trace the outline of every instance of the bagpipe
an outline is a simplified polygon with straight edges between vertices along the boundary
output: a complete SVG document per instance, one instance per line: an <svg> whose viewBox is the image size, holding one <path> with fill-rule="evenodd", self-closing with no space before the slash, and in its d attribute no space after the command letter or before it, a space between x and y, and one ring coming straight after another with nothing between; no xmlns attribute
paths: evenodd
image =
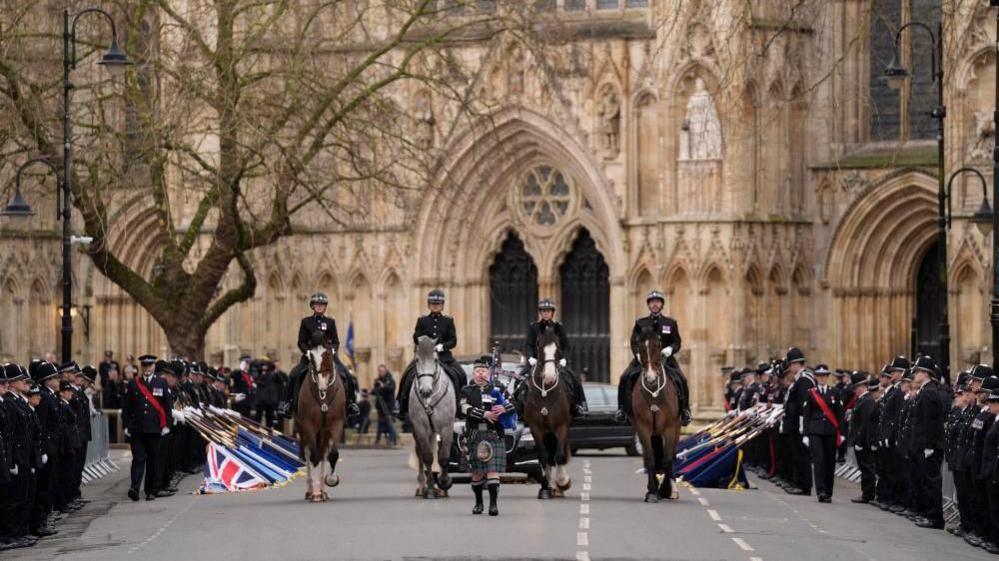
<svg viewBox="0 0 999 561"><path fill-rule="evenodd" d="M305 465L299 458L299 445L280 432L264 426L229 409L208 406L204 407L187 407L173 410L174 418L190 427L206 441L206 463L203 471L204 479L200 490L202 494L259 489L284 485L302 473Z"/></svg>
<svg viewBox="0 0 999 561"><path fill-rule="evenodd" d="M680 440L677 446L675 473L679 478L696 487L730 488L748 488L743 464L743 447L775 426L784 415L783 405L760 403L753 407L740 412L732 411L725 417Z"/></svg>
<svg viewBox="0 0 999 561"><path fill-rule="evenodd" d="M502 366L499 342L495 342L492 348L490 363L490 371L489 381L492 388L493 399L498 403L505 403L513 399L509 388L504 384L500 384L496 383L496 373ZM517 412L512 410L500 416L499 420L502 427L507 430L511 430L516 429L518 420Z"/></svg>

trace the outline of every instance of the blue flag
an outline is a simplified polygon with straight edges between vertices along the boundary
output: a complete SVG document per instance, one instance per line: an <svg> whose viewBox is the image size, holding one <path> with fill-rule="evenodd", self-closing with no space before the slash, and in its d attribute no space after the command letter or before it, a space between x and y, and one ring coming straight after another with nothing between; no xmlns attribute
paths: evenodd
<svg viewBox="0 0 999 561"><path fill-rule="evenodd" d="M346 352L345 355L348 360L346 365L352 372L356 371L356 367L354 345L354 330L352 320L349 320L348 329L346 338L345 347Z"/></svg>

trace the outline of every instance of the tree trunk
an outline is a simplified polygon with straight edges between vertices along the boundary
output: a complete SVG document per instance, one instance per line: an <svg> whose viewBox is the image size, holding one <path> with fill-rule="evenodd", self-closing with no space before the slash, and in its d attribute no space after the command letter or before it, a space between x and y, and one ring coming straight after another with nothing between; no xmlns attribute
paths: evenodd
<svg viewBox="0 0 999 561"><path fill-rule="evenodd" d="M176 324L161 325L166 335L171 352L176 355L190 361L203 361L205 352L205 343L206 333L193 326Z"/></svg>

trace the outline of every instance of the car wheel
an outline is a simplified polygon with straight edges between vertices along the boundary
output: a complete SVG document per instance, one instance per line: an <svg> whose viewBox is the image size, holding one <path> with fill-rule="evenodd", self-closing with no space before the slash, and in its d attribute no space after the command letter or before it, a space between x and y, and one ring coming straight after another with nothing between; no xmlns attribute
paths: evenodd
<svg viewBox="0 0 999 561"><path fill-rule="evenodd" d="M643 450L641 442L637 434L635 434L632 439L632 443L625 447L626 453L630 456L640 456L643 454Z"/></svg>

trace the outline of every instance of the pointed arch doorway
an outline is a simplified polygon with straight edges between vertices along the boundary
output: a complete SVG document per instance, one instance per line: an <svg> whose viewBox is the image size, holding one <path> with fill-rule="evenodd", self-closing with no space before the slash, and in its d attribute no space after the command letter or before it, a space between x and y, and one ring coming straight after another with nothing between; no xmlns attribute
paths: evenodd
<svg viewBox="0 0 999 561"><path fill-rule="evenodd" d="M523 351L525 334L529 323L535 320L538 295L538 270L532 258L527 252L523 243L516 233L509 232L489 269L490 347L493 342L498 343L502 352Z"/></svg>
<svg viewBox="0 0 999 561"><path fill-rule="evenodd" d="M571 249L559 269L562 302L560 308L560 315L569 335L571 349L568 358L570 366L581 376L585 373L588 381L608 382L610 378L610 296L609 267L588 230L581 228Z"/></svg>

